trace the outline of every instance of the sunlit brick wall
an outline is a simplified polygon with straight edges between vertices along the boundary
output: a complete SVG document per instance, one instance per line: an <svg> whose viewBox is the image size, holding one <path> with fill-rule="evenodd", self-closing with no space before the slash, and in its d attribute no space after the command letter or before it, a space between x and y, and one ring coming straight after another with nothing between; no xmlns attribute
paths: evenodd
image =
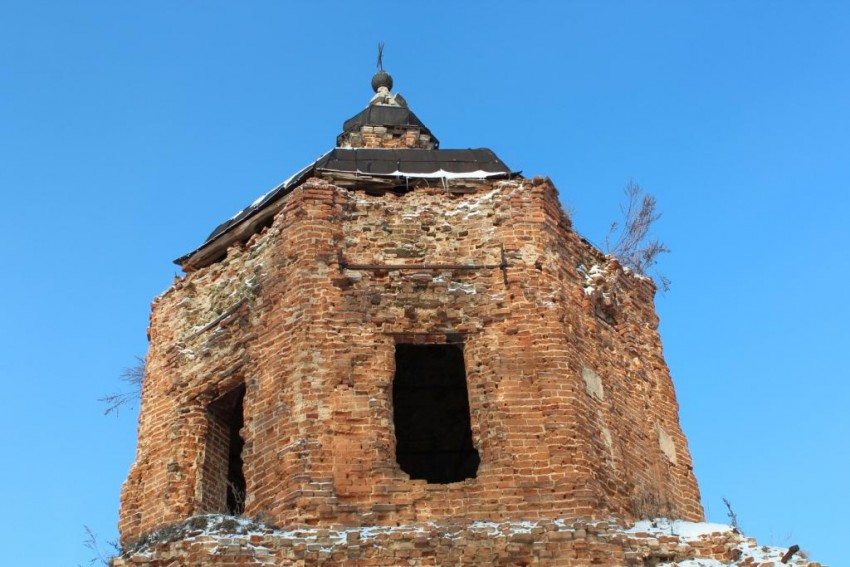
<svg viewBox="0 0 850 567"><path fill-rule="evenodd" d="M246 517L263 516L279 525L383 525L430 520L637 517L663 514L701 520L702 511L687 444L679 426L675 393L660 348L652 282L625 272L573 232L549 180L538 179L487 183L471 193L450 193L440 183L401 194L369 195L312 178L288 195L272 226L228 251L228 258L185 276L154 301L136 462L123 489L120 525L123 542L130 541L156 528L206 511L202 474L212 453L204 450L209 429L208 403L245 381L244 470L247 484ZM475 478L443 485L411 480L396 464L391 391L396 343L448 343L463 345L473 442L482 460Z"/></svg>

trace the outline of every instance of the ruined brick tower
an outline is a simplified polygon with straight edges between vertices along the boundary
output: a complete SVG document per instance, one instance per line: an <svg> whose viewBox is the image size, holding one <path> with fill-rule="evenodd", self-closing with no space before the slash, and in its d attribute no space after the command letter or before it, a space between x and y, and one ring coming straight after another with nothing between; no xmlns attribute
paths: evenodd
<svg viewBox="0 0 850 567"><path fill-rule="evenodd" d="M575 233L548 178L525 179L487 149L446 150L393 89L390 76L381 70L372 81L375 95L366 109L344 123L336 147L217 228L201 247L176 260L186 273L153 302L136 461L123 488L120 519L121 541L130 546L155 531L198 515L214 513L252 518L282 529L355 534L339 549L301 547L280 535L267 564L309 561L310 553L340 553L363 564L391 564L426 545L439 557L441 537L475 550L494 545L470 532L475 526L551 522L551 531L567 523L660 516L700 520L703 514L687 444L679 425L677 403L658 334L653 281L627 271ZM370 550L372 563L350 550L366 529L399 531L383 546ZM254 564L255 552L241 554L228 565ZM545 534L537 533L528 544L530 550ZM216 563L198 556L186 563Z"/></svg>

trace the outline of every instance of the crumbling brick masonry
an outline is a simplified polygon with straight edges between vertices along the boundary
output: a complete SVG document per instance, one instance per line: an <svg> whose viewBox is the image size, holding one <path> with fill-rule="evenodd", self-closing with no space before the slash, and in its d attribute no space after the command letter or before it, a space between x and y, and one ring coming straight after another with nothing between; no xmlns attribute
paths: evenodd
<svg viewBox="0 0 850 567"><path fill-rule="evenodd" d="M679 425L676 399L659 338L652 280L627 271L575 233L548 178L525 179L508 169L490 150L440 150L438 140L380 80L370 107L346 122L336 148L218 228L202 247L178 260L186 274L153 302L136 460L122 491L120 537L128 547L154 532L202 514L225 514L257 519L289 530L431 525L446 527L484 522L582 522L664 516L701 521L703 514L687 444ZM585 547L570 536L565 553ZM477 535L467 545L490 546ZM566 536L552 533L546 545Z"/></svg>
<svg viewBox="0 0 850 567"><path fill-rule="evenodd" d="M572 518L674 516L698 521L703 516L687 446L679 426L674 391L661 351L651 281L626 272L575 234L559 206L555 188L545 179L494 182L473 193L449 194L439 187L373 196L313 178L290 193L272 225L243 244L231 247L225 259L186 275L154 302L136 461L124 488L120 529L124 541L198 513L221 512L224 459L219 421L210 409L214 402L244 386L243 462L246 516L263 516L280 525L383 525L439 519L511 520L563 515ZM473 444L481 459L474 478L444 485L411 479L397 464L392 399L397 344L454 344L463 352Z"/></svg>

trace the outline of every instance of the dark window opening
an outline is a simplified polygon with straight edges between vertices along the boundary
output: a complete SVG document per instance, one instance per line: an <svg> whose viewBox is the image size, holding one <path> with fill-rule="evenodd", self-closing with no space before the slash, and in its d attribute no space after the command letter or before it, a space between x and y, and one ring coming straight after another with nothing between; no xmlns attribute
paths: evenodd
<svg viewBox="0 0 850 567"><path fill-rule="evenodd" d="M207 456L205 466L205 500L209 511L222 512L233 515L241 515L244 511L246 488L242 456L244 441L240 434L244 421L243 408L244 404L245 388L244 384L209 404L210 428L207 441Z"/></svg>
<svg viewBox="0 0 850 567"><path fill-rule="evenodd" d="M402 470L413 479L423 479L430 483L445 484L475 478L480 460L478 451L473 447L468 396L463 351L459 345L447 344L415 345L399 344L396 348L396 371L393 383L393 404L396 441L396 459Z"/></svg>

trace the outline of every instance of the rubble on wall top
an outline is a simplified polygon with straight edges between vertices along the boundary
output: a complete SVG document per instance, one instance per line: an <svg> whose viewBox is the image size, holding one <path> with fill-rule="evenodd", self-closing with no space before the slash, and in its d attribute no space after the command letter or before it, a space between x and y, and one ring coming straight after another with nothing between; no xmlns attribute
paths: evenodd
<svg viewBox="0 0 850 567"><path fill-rule="evenodd" d="M194 517L151 534L128 547L113 563L119 567L134 565L163 557L189 559L247 556L265 560L264 564L306 557L295 550L312 550L315 558L355 561L364 556L394 558L401 564L418 552L416 559L433 558L441 550L444 558L452 558L459 548L466 558L484 556L550 562L555 558L544 550L557 550L589 563L604 553L617 564L693 567L720 567L732 565L789 565L801 567L821 567L798 552L800 546L782 547L760 545L753 539L745 537L731 526L664 519L642 520L629 529L613 520L594 522L574 522L556 518L525 521L460 521L453 524L426 522L393 526L340 527L333 529L306 527L278 528L243 518L219 515Z"/></svg>
<svg viewBox="0 0 850 567"><path fill-rule="evenodd" d="M359 130L364 126L418 128L420 133L430 136L435 148L439 147L439 142L429 129L422 122L407 106L403 106L384 104L377 104L373 102L362 111L344 122L343 131L337 138L338 146L345 136Z"/></svg>

